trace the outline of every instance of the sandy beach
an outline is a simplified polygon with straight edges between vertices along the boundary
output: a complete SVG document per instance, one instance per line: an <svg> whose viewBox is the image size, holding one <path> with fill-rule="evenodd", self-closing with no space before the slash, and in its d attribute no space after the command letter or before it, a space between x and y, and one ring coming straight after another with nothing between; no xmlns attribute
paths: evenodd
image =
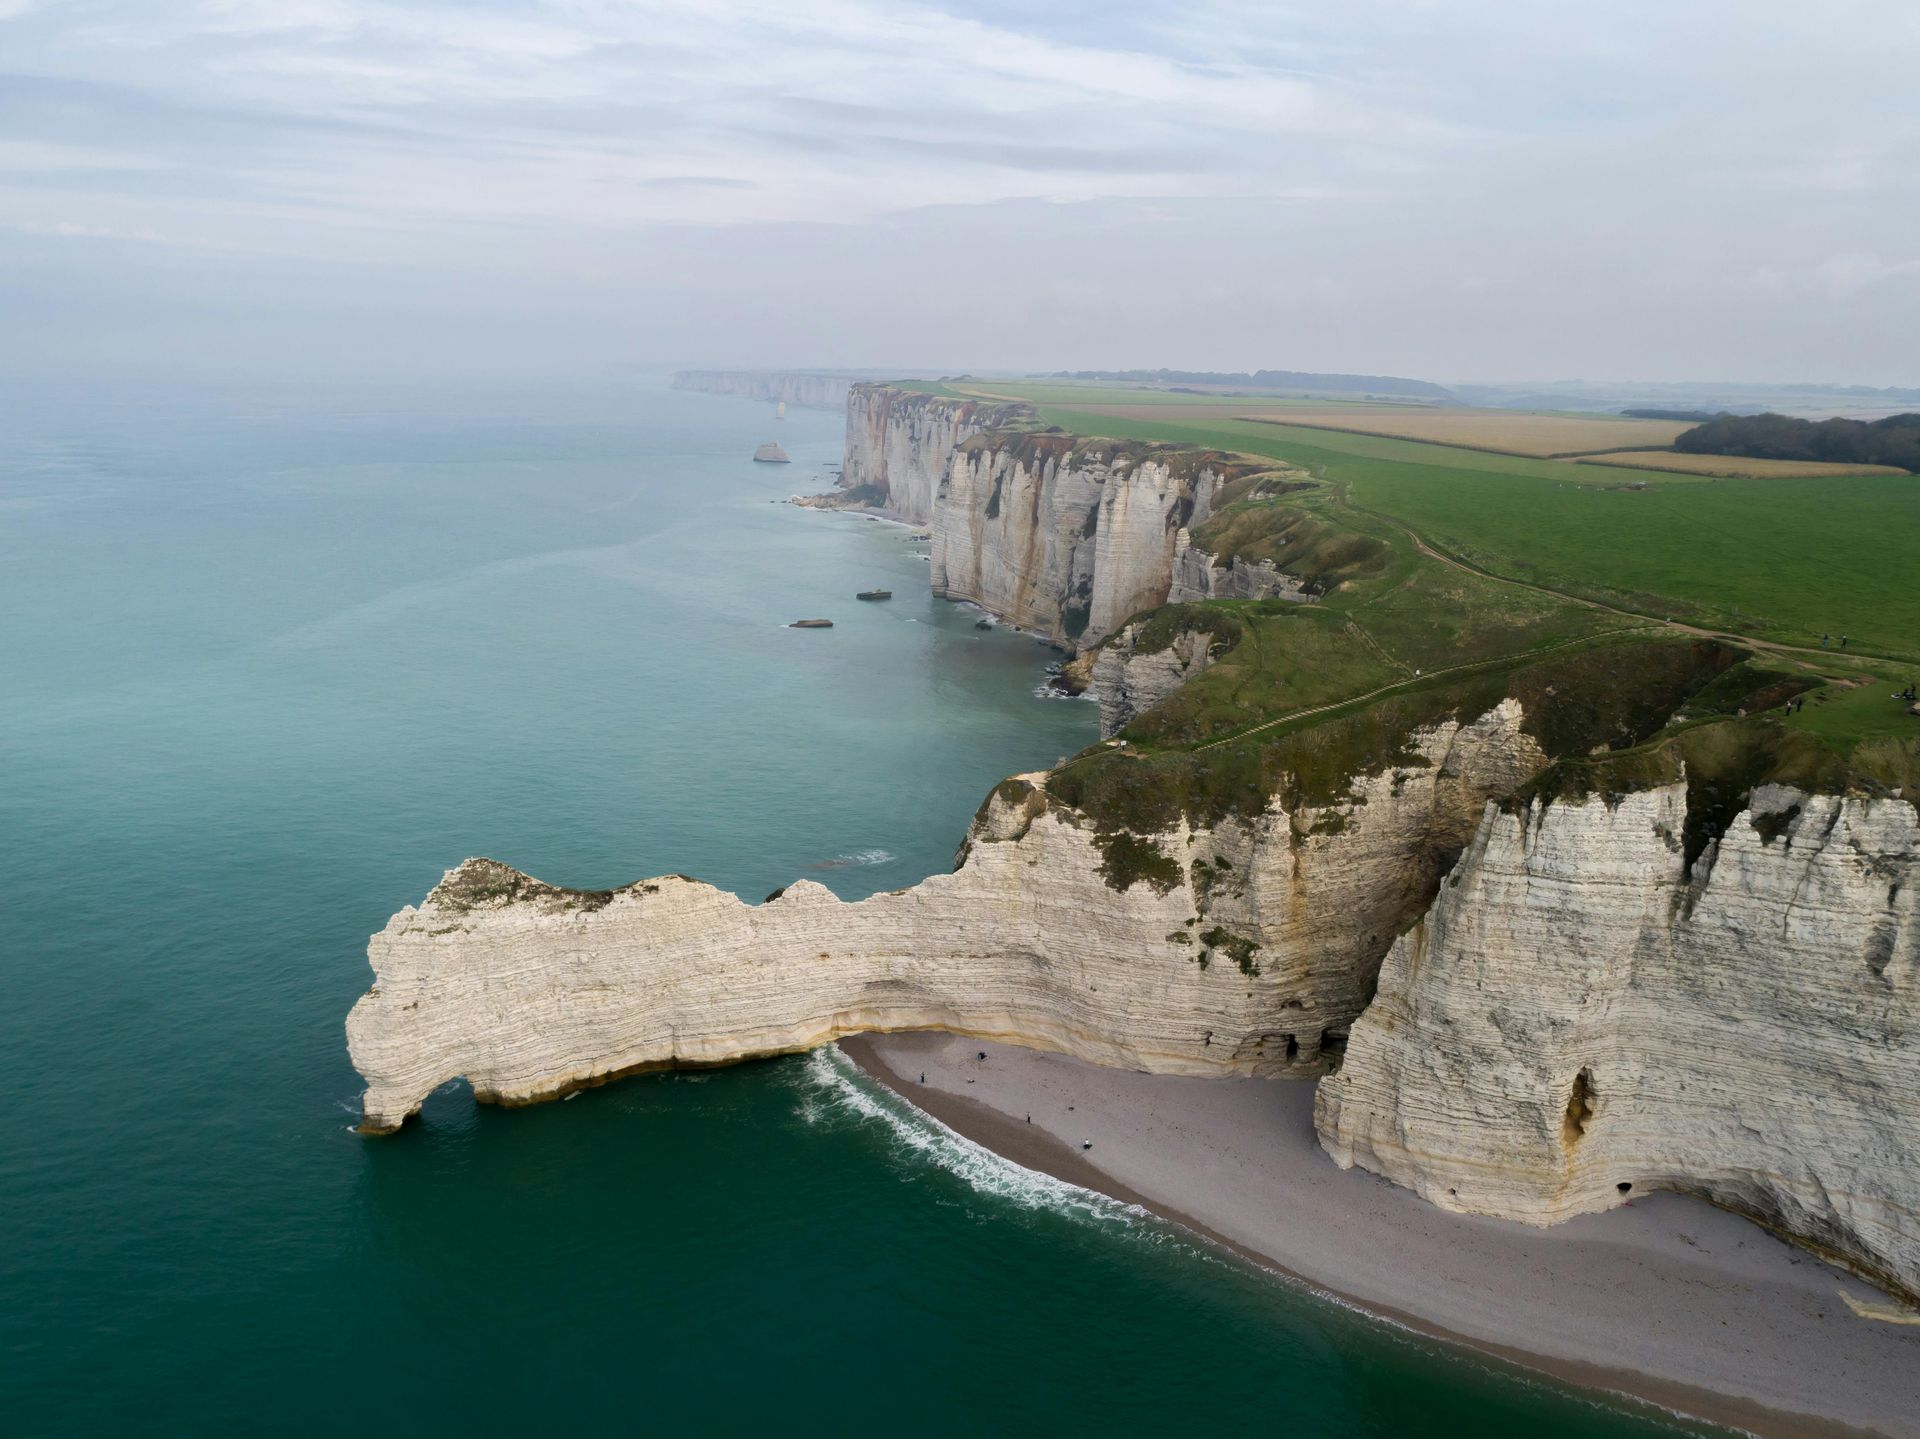
<svg viewBox="0 0 1920 1439"><path fill-rule="evenodd" d="M1861 1433L1920 1437L1920 1327L1859 1316L1847 1301L1885 1307L1886 1295L1733 1215L1686 1196L1659 1194L1548 1230L1445 1212L1361 1170L1342 1171L1321 1151L1311 1127L1312 1086L1303 1082L1175 1078L1102 1069L1056 1055L925 1032L843 1040L849 1058L951 1128L1021 1164L1143 1206L1299 1280L1389 1319L1583 1386L1619 1392L1697 1417L1771 1436Z"/></svg>

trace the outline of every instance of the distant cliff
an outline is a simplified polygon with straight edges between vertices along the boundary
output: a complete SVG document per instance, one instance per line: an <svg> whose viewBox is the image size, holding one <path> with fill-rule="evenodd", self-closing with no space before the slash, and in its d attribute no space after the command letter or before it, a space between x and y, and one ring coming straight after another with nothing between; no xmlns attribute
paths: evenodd
<svg viewBox="0 0 1920 1439"><path fill-rule="evenodd" d="M1134 615L1167 602L1187 527L1207 520L1217 490L1260 467L1219 452L1137 442L1086 440L1058 433L988 434L973 437L955 449L933 508L931 582L936 595L973 602L1066 646L1091 647L1107 637Z"/></svg>
<svg viewBox="0 0 1920 1439"><path fill-rule="evenodd" d="M837 411L845 407L850 387L871 376L843 372L779 371L682 370L673 375L673 388Z"/></svg>
<svg viewBox="0 0 1920 1439"><path fill-rule="evenodd" d="M801 502L824 508L870 509L932 528L931 587L941 597L972 602L1066 647L1092 647L1137 613L1175 599L1302 597L1302 584L1267 561L1221 560L1194 548L1190 529L1208 521L1215 497L1235 481L1273 468L1232 456L1175 445L1083 439L1040 428L1032 407L1017 401L994 402L863 383L849 391L845 466L837 490Z"/></svg>
<svg viewBox="0 0 1920 1439"><path fill-rule="evenodd" d="M931 524L937 496L955 449L968 438L987 432L1030 428L1035 424L1032 408L1024 403L948 398L886 385L862 384L851 388L846 403L846 444L840 489L823 499L837 507L868 507L885 510L914 524Z"/></svg>

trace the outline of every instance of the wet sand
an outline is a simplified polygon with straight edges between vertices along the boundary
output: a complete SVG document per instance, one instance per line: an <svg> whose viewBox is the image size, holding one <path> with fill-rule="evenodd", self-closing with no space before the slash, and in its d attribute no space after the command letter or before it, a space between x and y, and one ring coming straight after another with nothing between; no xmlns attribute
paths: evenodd
<svg viewBox="0 0 1920 1439"><path fill-rule="evenodd" d="M1485 1218L1448 1214L1371 1174L1339 1170L1318 1146L1311 1122L1312 1086L1305 1082L1176 1078L1102 1069L1061 1056L929 1033L858 1037L841 1046L861 1067L961 1134L1023 1165L1151 1209L1255 1260L1383 1316L1583 1387L1617 1391L1676 1411L1770 1436L1860 1433L1920 1437L1920 1328L1861 1318L1842 1297L1884 1305L1884 1294L1735 1216L1689 1197L1661 1194L1546 1230Z"/></svg>

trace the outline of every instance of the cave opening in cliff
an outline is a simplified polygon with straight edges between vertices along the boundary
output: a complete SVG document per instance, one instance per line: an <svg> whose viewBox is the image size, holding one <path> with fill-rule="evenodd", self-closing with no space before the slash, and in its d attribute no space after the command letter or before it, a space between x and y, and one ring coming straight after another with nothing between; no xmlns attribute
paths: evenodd
<svg viewBox="0 0 1920 1439"><path fill-rule="evenodd" d="M1570 1149L1585 1133L1587 1125L1593 1114L1596 1095L1590 1069L1582 1068L1575 1078L1566 1107L1561 1132L1562 1145Z"/></svg>
<svg viewBox="0 0 1920 1439"><path fill-rule="evenodd" d="M1285 1049L1286 1057L1290 1062L1298 1057L1299 1049L1298 1037L1290 1033L1285 1036Z"/></svg>
<svg viewBox="0 0 1920 1439"><path fill-rule="evenodd" d="M1318 1044L1318 1054L1332 1067L1337 1068L1342 1060L1347 1043L1348 1037L1346 1032L1328 1029L1321 1031Z"/></svg>

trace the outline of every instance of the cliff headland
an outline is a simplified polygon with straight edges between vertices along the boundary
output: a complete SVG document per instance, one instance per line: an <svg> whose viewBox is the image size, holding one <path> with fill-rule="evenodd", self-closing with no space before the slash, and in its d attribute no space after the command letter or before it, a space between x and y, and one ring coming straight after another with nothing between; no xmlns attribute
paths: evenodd
<svg viewBox="0 0 1920 1439"><path fill-rule="evenodd" d="M583 893L470 859L371 941L375 983L347 1020L370 1132L396 1129L436 1085L464 1075L480 1099L523 1104L635 1072L794 1052L858 1033L939 1030L1149 1075L1295 1079L1310 1087L1317 1144L1339 1167L1368 1170L1445 1210L1544 1227L1672 1190L1741 1214L1907 1301L1920 1301L1920 922L1915 895L1920 739L1891 694L1911 665L1718 626L1689 594L1638 590L1616 553L1596 547L1578 584L1537 581L1464 479L1444 536L1394 498L1392 466L1472 461L1370 459L1371 471L1285 434L1250 454L1227 432L1128 420L1117 439L1065 428L1041 397L939 385L853 385L845 471L826 507L879 509L931 527L933 592L973 602L1078 654L1101 703L1103 741L1049 771L1008 778L984 799L951 873L852 904L805 880L754 904L680 876ZM1618 508L1622 557L1642 519ZM1592 503L1542 491L1540 506Z"/></svg>

